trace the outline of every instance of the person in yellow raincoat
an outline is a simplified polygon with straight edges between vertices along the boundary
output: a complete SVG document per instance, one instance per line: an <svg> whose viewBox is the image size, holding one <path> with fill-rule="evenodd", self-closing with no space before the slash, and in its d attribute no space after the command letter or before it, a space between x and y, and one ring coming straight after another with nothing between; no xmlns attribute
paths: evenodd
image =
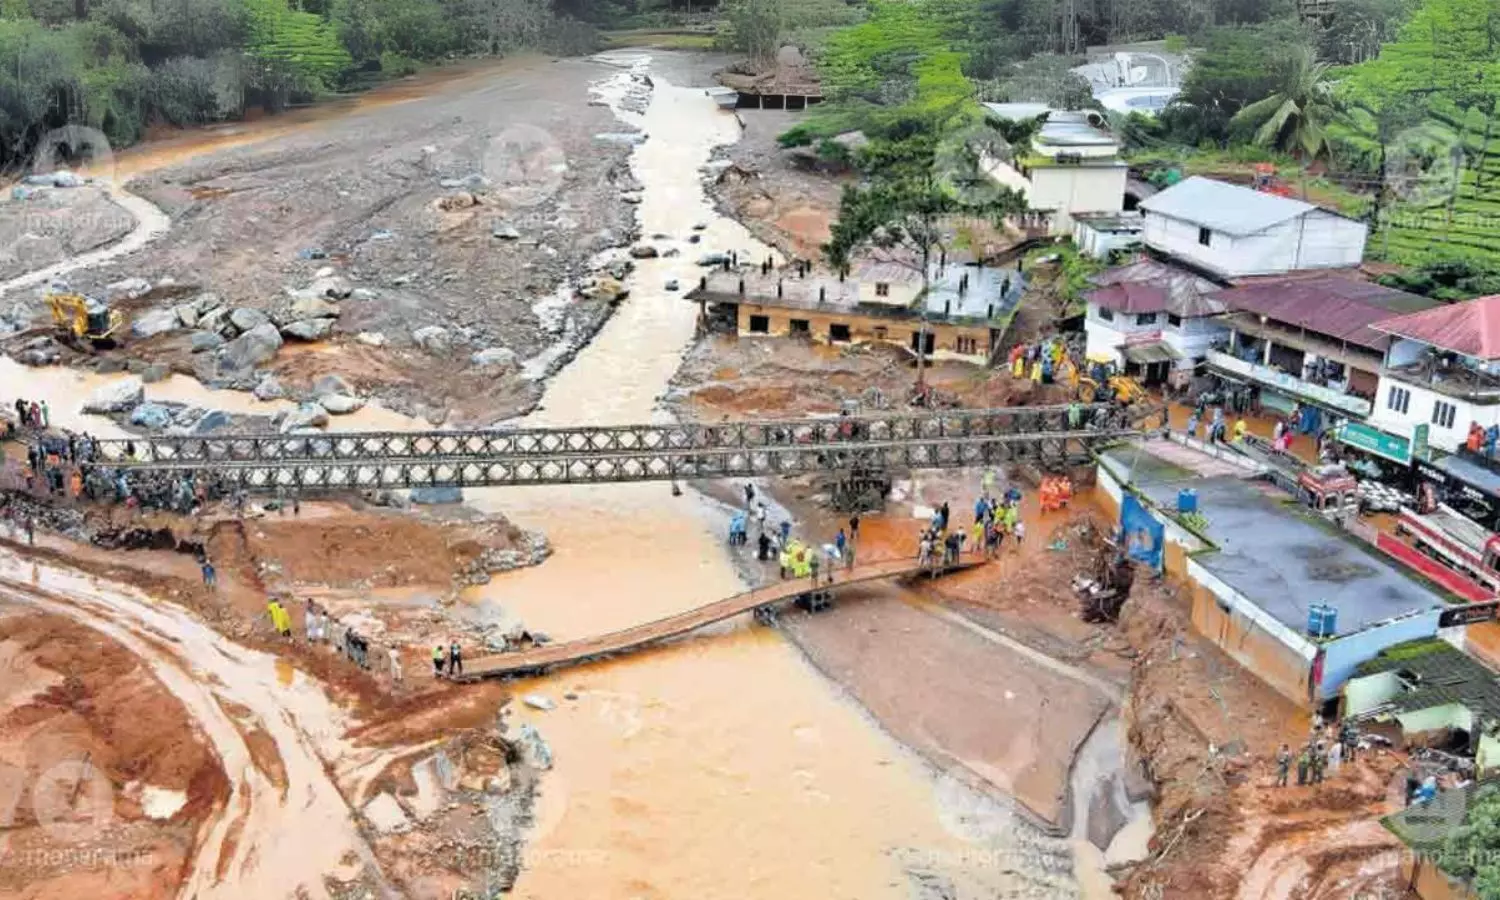
<svg viewBox="0 0 1500 900"><path fill-rule="evenodd" d="M1247 423L1243 418L1239 418L1235 423L1233 430L1234 440L1239 441L1243 440L1247 432Z"/></svg>
<svg viewBox="0 0 1500 900"><path fill-rule="evenodd" d="M1024 353L1018 353L1013 355L1012 364L1012 371L1013 377L1020 379L1025 377L1025 357Z"/></svg>
<svg viewBox="0 0 1500 900"><path fill-rule="evenodd" d="M1031 381L1036 384L1040 384L1042 381L1042 366L1039 360L1031 365Z"/></svg>

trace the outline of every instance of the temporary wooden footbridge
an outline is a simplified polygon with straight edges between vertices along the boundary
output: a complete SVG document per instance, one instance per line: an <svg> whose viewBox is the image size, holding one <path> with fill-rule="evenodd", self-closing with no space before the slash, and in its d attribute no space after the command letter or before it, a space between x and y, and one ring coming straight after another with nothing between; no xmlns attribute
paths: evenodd
<svg viewBox="0 0 1500 900"><path fill-rule="evenodd" d="M539 675L558 668L581 664L640 649L690 633L704 626L753 611L759 616L778 605L792 600L814 609L828 603L828 595L835 589L876 580L919 576L932 577L977 566L985 562L981 553L963 554L957 561L941 566L921 566L914 558L890 559L833 570L831 580L825 576L816 587L807 577L783 580L651 622L599 636L543 646L522 651L501 653L465 661L463 674L453 679L467 682L493 678L512 678Z"/></svg>
<svg viewBox="0 0 1500 900"><path fill-rule="evenodd" d="M1117 408L1099 404L1083 406L1039 406L852 416L830 416L764 421L458 431L189 435L99 441L98 464L144 473L209 474L246 491L315 490L590 483L792 475L826 472L888 472L899 469L945 468L1027 461L1049 468L1090 461L1093 449L1138 433Z"/></svg>

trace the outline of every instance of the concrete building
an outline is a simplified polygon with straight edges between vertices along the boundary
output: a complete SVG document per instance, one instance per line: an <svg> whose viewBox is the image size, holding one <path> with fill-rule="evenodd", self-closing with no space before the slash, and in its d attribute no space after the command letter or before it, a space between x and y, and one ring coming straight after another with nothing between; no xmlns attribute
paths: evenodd
<svg viewBox="0 0 1500 900"><path fill-rule="evenodd" d="M1378 321L1372 327L1390 338L1370 423L1399 438L1410 439L1418 425L1428 424L1428 443L1440 449L1455 453L1463 444L1472 422L1486 428L1500 424L1500 295L1448 305L1433 304L1429 309Z"/></svg>
<svg viewBox="0 0 1500 900"><path fill-rule="evenodd" d="M1203 476L1180 460L1168 462L1155 447L1165 442L1153 439L1136 448L1108 450L1101 455L1097 481L1118 512L1127 495L1136 498L1165 529L1164 570L1185 580L1191 590L1191 617L1194 628L1279 692L1305 708L1328 709L1360 665L1395 644L1438 635L1443 598L1350 534L1331 527L1308 509L1284 503L1234 473ZM1309 631L1309 606L1326 603L1337 611L1330 635L1316 636ZM1197 509L1205 523L1201 531L1190 530L1177 512L1180 491L1195 490Z"/></svg>
<svg viewBox="0 0 1500 900"><path fill-rule="evenodd" d="M1500 767L1500 681L1496 674L1468 654L1443 641L1427 641L1393 648L1360 665L1344 687L1343 715L1370 717L1375 723L1389 723L1396 733L1391 735L1398 746L1466 745L1472 748L1477 775L1483 776Z"/></svg>
<svg viewBox="0 0 1500 900"><path fill-rule="evenodd" d="M1144 224L1142 215L1138 211L1130 210L1117 213L1073 213L1073 241L1080 253L1095 259L1107 259L1113 253L1122 253L1139 247Z"/></svg>
<svg viewBox="0 0 1500 900"><path fill-rule="evenodd" d="M1073 234L1073 216L1078 213L1117 213L1123 210L1128 167L1120 157L1120 143L1108 130L1103 114L1092 110L1074 111L1054 110L1041 103L986 103L986 107L993 116L1012 122L1046 117L1027 149L1016 153L1013 163L992 159L982 160L982 167L996 182L1020 191L1027 198L1029 210L1050 216L1050 234L1067 235Z"/></svg>
<svg viewBox="0 0 1500 900"><path fill-rule="evenodd" d="M1225 339L1228 330L1216 319L1227 307L1212 296L1222 286L1181 267L1149 259L1105 271L1091 279L1097 287L1086 294L1086 354L1090 361L1113 363L1126 373L1140 376L1147 384L1187 380L1212 345Z"/></svg>
<svg viewBox="0 0 1500 900"><path fill-rule="evenodd" d="M877 259L858 264L847 278L816 270L801 278L795 269L776 270L762 276L759 270L718 270L706 275L685 297L732 318L741 337L798 337L829 344L880 342L894 344L916 353L925 325L927 357L962 360L982 364L989 362L1002 337L1024 289L1024 276L1019 271L960 264L931 267L929 288L924 293L920 270L892 259Z"/></svg>
<svg viewBox="0 0 1500 900"><path fill-rule="evenodd" d="M1144 217L1144 244L1222 278L1231 278L1305 270L1356 266L1362 261L1367 233L1367 225L1308 203L1210 179L1193 176L1140 202Z"/></svg>
<svg viewBox="0 0 1500 900"><path fill-rule="evenodd" d="M1315 406L1336 417L1364 420L1372 415L1389 336L1373 327L1391 315L1433 308L1435 301L1338 273L1299 273L1287 276L1253 279L1213 294L1228 310L1221 322L1228 330L1227 342L1205 354L1209 369L1225 378L1258 387L1261 405L1285 414L1296 404Z"/></svg>

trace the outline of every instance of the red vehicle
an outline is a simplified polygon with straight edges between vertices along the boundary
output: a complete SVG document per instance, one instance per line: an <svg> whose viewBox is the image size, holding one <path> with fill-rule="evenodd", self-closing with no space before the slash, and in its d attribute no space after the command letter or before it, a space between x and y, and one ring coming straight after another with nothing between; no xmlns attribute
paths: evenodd
<svg viewBox="0 0 1500 900"><path fill-rule="evenodd" d="M1397 531L1409 534L1418 548L1450 568L1477 583L1491 596L1500 595L1500 537L1445 505L1439 503L1432 511L1424 514L1407 507L1401 508Z"/></svg>
<svg viewBox="0 0 1500 900"><path fill-rule="evenodd" d="M1300 472L1297 478L1298 485L1305 494L1305 499L1313 509L1333 514L1346 510L1352 513L1358 507L1358 481L1342 465L1327 465L1314 468L1307 468Z"/></svg>

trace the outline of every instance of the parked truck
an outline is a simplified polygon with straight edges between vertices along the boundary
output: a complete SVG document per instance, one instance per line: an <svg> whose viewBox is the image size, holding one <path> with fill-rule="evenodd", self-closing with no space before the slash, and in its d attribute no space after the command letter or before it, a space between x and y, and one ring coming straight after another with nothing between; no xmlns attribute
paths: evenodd
<svg viewBox="0 0 1500 900"><path fill-rule="evenodd" d="M1397 524L1398 531L1409 535L1418 548L1444 565L1478 584L1492 595L1500 595L1500 537L1440 502L1431 511L1423 513L1409 507L1402 507Z"/></svg>

